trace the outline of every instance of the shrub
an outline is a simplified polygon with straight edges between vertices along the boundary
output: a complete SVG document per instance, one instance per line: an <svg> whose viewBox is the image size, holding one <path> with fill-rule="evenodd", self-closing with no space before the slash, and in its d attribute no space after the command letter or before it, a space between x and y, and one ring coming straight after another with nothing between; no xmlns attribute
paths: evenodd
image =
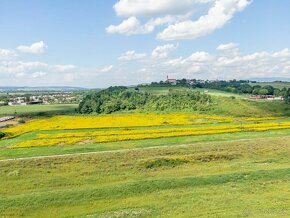
<svg viewBox="0 0 290 218"><path fill-rule="evenodd" d="M5 137L5 133L1 132L0 133L0 139L4 137Z"/></svg>
<svg viewBox="0 0 290 218"><path fill-rule="evenodd" d="M23 119L19 119L18 122L19 124L23 124L27 122Z"/></svg>
<svg viewBox="0 0 290 218"><path fill-rule="evenodd" d="M176 167L180 165L185 164L189 162L190 161L186 159L176 158L158 158L160 159L156 159L148 161L145 164L145 168L150 169L162 167L172 167L170 168Z"/></svg>

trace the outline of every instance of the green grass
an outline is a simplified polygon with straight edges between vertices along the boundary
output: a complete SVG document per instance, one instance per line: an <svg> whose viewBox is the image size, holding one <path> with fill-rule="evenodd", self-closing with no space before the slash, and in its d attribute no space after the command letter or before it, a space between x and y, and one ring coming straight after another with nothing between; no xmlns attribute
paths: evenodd
<svg viewBox="0 0 290 218"><path fill-rule="evenodd" d="M35 138L39 133L82 132L99 130L77 130L68 130L35 131L0 141L0 160L9 159L13 160L0 161L0 217L70 217L74 218L95 217L278 217L290 217L290 200L289 196L290 178L290 129L266 131L262 132L246 132L152 139L64 146L21 148L10 149L9 145ZM235 96L234 100L231 93L209 91L213 98L213 105L211 110L203 113L231 115L238 119L242 117L284 116L278 122L290 116L290 107L282 102L258 102L245 100L243 96ZM77 105L47 105L43 106L29 106L19 107L18 115L51 115L61 113L73 113ZM0 115L13 114L18 107L0 107ZM152 93L159 95L168 92L170 89L150 89ZM58 155L62 154L75 154L71 156L28 158L31 157ZM139 127L143 129L161 127ZM220 125L218 124L202 124L205 125Z"/></svg>
<svg viewBox="0 0 290 218"><path fill-rule="evenodd" d="M31 148L12 148L6 147L16 143L35 138L39 132L37 131L25 134L15 138L0 141L0 159L20 158L40 156L44 156L64 154L72 154L92 152L98 152L119 150L136 149L155 147L171 146L196 143L218 141L242 140L246 139L263 138L279 137L290 135L290 129L283 130L276 130L260 132L243 132L235 133L217 134L209 135L191 136L177 137L154 139L139 140L125 141L116 142L100 143L64 146L31 147ZM41 131L41 133L45 133L48 131ZM65 132L63 131L55 131L58 132Z"/></svg>
<svg viewBox="0 0 290 218"><path fill-rule="evenodd" d="M157 95L164 95L168 94L171 91L180 91L185 90L198 91L202 93L208 94L213 96L230 97L234 97L240 99L246 98L250 95L242 94L238 94L221 91L217 90L209 89L204 89L196 88L194 89L186 87L178 86L155 86L157 87L151 86L143 86L145 87L140 87L139 90L142 91Z"/></svg>
<svg viewBox="0 0 290 218"><path fill-rule="evenodd" d="M140 90L158 95L162 95L167 94L171 90L188 90L197 91L211 95L213 99L213 104L208 111L199 111L199 113L204 113L224 115L239 116L237 117L248 116L260 117L265 116L290 116L290 109L289 105L282 101L254 101L248 99L249 95L243 94L238 94L208 89L190 89L185 87L175 86L164 86L154 87L148 86L146 87L141 87Z"/></svg>
<svg viewBox="0 0 290 218"><path fill-rule="evenodd" d="M175 91L190 90L189 88L180 86L155 86L157 87L151 86L146 86L142 87L139 87L140 92L141 91L150 93L156 95L165 95L167 94L171 91Z"/></svg>
<svg viewBox="0 0 290 218"><path fill-rule="evenodd" d="M233 97L239 99L245 99L249 97L249 95L247 94L239 94L228 92L216 90L210 89L205 89L195 88L197 89L193 89L193 91L200 91L202 93L208 94L212 96L221 97L230 97L232 99Z"/></svg>
<svg viewBox="0 0 290 218"><path fill-rule="evenodd" d="M47 133L99 131L90 129L76 130L63 130L35 131L0 141L0 159L13 159L0 162L0 217L72 217L76 218L93 217L273 217L290 217L290 209L289 188L290 182L290 129L266 131L262 132L246 132L165 138L64 146L39 147L10 149L9 145L34 138L40 133ZM242 116L246 113L263 111L262 107L241 99L236 99L235 107L241 109L235 111L233 103L222 97L216 97L223 106L217 105L219 109L223 108L222 114L229 110L234 114L238 113ZM70 156L46 157L35 157L57 155L61 154L75 154ZM225 125L214 123L212 124L200 124L196 126L219 125ZM163 127L137 127L142 129L157 128ZM289 119L287 118L278 118L277 122Z"/></svg>
<svg viewBox="0 0 290 218"><path fill-rule="evenodd" d="M56 104L54 105L37 105L17 106L0 106L0 116L7 115L27 116L44 116L48 115L65 114L75 113L75 109L79 106L78 105L72 104Z"/></svg>
<svg viewBox="0 0 290 218"><path fill-rule="evenodd" d="M255 86L255 85L259 85L263 87L263 86L267 86L269 85L275 87L273 88L277 88L281 89L285 87L288 88L290 88L290 82L260 82L256 83L250 83L250 85Z"/></svg>
<svg viewBox="0 0 290 218"><path fill-rule="evenodd" d="M0 216L7 217L19 217L23 216L32 217L290 217L289 187L290 183L290 137L278 137L274 139L256 139L248 141L230 142L216 142L196 144L191 146L175 147L162 147L154 149L136 150L112 153L101 153L82 156L21 160L6 162L0 162L0 177L1 181L0 192ZM154 167L148 167L148 163L153 163Z"/></svg>
<svg viewBox="0 0 290 218"><path fill-rule="evenodd" d="M290 105L282 101L255 101L244 99L233 99L226 97L220 97L214 96L213 98L214 104L211 111L210 109L207 113L226 115L229 115L237 117L244 117L251 116L255 117L272 116L285 116L290 117Z"/></svg>
<svg viewBox="0 0 290 218"><path fill-rule="evenodd" d="M163 95L167 94L172 90L188 90L197 91L211 95L213 99L213 103L209 110L205 111L199 111L199 113L204 113L224 115L228 115L240 117L247 116L261 117L264 116L290 116L290 109L289 105L282 101L254 101L248 99L249 95L243 94L238 94L208 89L190 89L185 87L175 86L163 86L156 87L146 86L144 87L140 87L140 90L151 93L157 95Z"/></svg>

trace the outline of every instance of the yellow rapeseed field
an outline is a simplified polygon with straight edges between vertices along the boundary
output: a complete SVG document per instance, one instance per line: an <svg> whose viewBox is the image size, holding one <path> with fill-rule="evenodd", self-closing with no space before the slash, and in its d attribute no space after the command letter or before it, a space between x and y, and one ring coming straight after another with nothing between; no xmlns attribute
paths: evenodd
<svg viewBox="0 0 290 218"><path fill-rule="evenodd" d="M23 125L16 126L9 128L5 129L4 131L13 135L20 135L29 132L39 130L61 130L84 129L111 128L122 127L141 127L175 125L184 125L201 124L221 122L232 122L234 119L231 117L211 115L206 115L183 113L172 113L170 114L128 114L112 115L90 116L56 116L51 118L41 119L37 119L30 121Z"/></svg>
<svg viewBox="0 0 290 218"><path fill-rule="evenodd" d="M126 130L122 129L118 130L104 130L92 132L74 132L64 133L42 134L38 134L37 138L18 143L12 146L12 148L27 147L45 146L66 145L71 145L79 143L97 143L106 142L121 141L132 140L151 139L171 137L186 136L205 135L225 133L230 133L246 131L262 131L278 129L286 129L290 128L290 122L266 122L268 123L246 124L226 124L214 126L182 128L171 128L149 129L130 129Z"/></svg>

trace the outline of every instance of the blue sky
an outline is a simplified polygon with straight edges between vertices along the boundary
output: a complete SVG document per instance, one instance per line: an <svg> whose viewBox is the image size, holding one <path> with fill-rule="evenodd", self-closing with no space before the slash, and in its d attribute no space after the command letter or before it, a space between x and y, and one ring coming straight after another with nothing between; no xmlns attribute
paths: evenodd
<svg viewBox="0 0 290 218"><path fill-rule="evenodd" d="M228 79L236 78L269 77L290 77L290 24L290 0L252 0L136 0L82 0L0 0L0 64L1 86L25 85L31 86L42 85L70 85L88 87L104 87L112 85L126 85L154 81L164 79L166 75L177 78Z"/></svg>

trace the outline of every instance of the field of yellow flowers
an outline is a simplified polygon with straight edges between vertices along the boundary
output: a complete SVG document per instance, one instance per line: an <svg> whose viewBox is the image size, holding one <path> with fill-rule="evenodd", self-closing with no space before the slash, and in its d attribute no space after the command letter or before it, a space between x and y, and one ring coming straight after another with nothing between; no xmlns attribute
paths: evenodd
<svg viewBox="0 0 290 218"><path fill-rule="evenodd" d="M13 135L18 135L29 132L39 130L62 130L85 129L115 128L126 127L146 127L155 126L178 125L186 125L199 124L216 123L231 122L234 120L232 117L209 115L192 114L182 113L174 113L170 114L122 114L112 115L90 116L57 116L50 118L36 119L28 122L24 125L15 126L7 129L4 131Z"/></svg>
<svg viewBox="0 0 290 218"><path fill-rule="evenodd" d="M170 114L124 114L114 115L92 116L58 116L46 119L38 119L32 120L24 124L8 128L4 131L11 137L15 137L30 132L38 132L35 138L20 141L9 146L11 148L38 147L64 145L87 144L135 140L190 136L206 135L226 133L232 133L248 131L263 131L279 129L290 129L290 121L281 122L274 121L274 117L254 118L238 118L223 116L194 114L186 113L174 113ZM65 130L67 132L60 132Z"/></svg>

